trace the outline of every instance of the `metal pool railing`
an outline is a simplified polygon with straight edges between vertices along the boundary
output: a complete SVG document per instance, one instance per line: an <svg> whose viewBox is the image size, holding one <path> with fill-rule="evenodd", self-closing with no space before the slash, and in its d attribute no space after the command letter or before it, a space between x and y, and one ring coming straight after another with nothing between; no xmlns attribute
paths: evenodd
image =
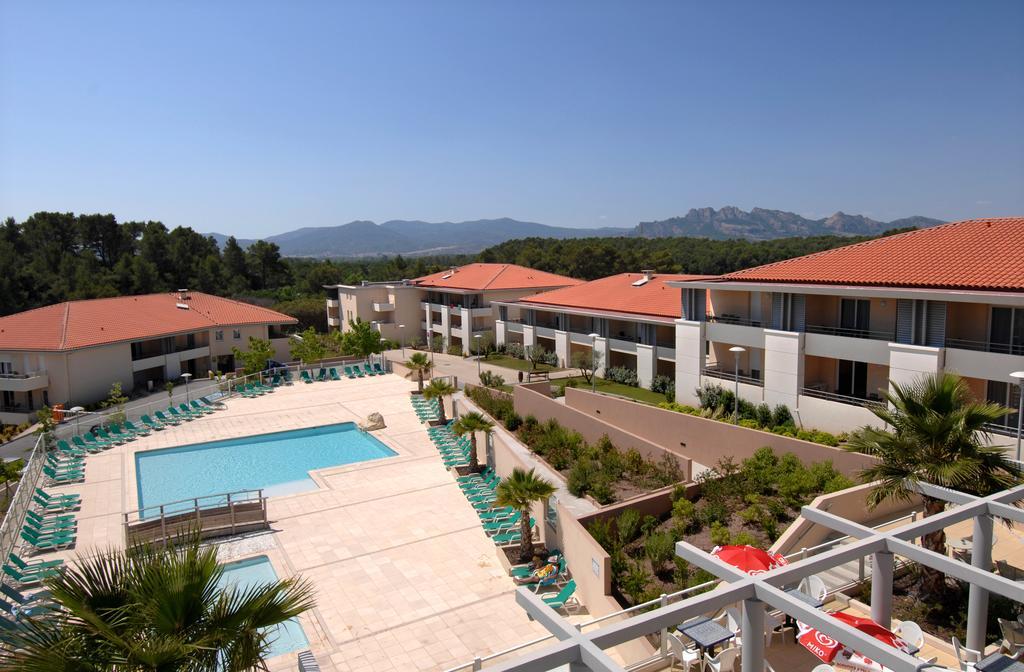
<svg viewBox="0 0 1024 672"><path fill-rule="evenodd" d="M23 467L22 474L7 511L0 526L0 561L5 562L9 554L13 552L18 543L27 512L31 506L34 490L39 486L47 450L47 439L46 435L40 435ZM0 576L0 585L7 580L6 574Z"/></svg>
<svg viewBox="0 0 1024 672"><path fill-rule="evenodd" d="M269 528L265 496L261 488L204 496L150 506L123 514L123 525L127 544L158 542L166 543L183 534L198 533L201 538L232 535Z"/></svg>

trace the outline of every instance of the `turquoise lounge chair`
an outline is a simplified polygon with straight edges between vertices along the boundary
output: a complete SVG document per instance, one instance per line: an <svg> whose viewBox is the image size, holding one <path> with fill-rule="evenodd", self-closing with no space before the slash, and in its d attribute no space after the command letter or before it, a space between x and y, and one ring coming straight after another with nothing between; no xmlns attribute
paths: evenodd
<svg viewBox="0 0 1024 672"><path fill-rule="evenodd" d="M381 363L374 363L373 366L374 371L379 375L385 375L387 372L383 370L380 364Z"/></svg>
<svg viewBox="0 0 1024 672"><path fill-rule="evenodd" d="M24 529L21 533L21 538L37 550L52 550L73 545L76 539L76 535L63 533L62 534L40 535Z"/></svg>
<svg viewBox="0 0 1024 672"><path fill-rule="evenodd" d="M303 382L309 384L314 382L310 376L309 371L305 370L300 372L300 378Z"/></svg>
<svg viewBox="0 0 1024 672"><path fill-rule="evenodd" d="M89 453L99 453L102 449L98 444L94 443L90 444L85 442L82 437L78 435L71 437L71 441L74 446Z"/></svg>
<svg viewBox="0 0 1024 672"><path fill-rule="evenodd" d="M134 435L122 430L119 424L113 424L109 426L110 434L114 439L122 443L135 439Z"/></svg>
<svg viewBox="0 0 1024 672"><path fill-rule="evenodd" d="M9 564L23 572L40 572L46 570L52 570L60 567L64 564L64 560L60 559L52 560L40 560L26 561L22 559L14 553L9 553Z"/></svg>
<svg viewBox="0 0 1024 672"><path fill-rule="evenodd" d="M124 422L125 427L139 436L145 436L151 433L151 429L147 426L138 427L129 421Z"/></svg>
<svg viewBox="0 0 1024 672"><path fill-rule="evenodd" d="M46 571L32 572L23 572L8 564L5 564L2 569L3 573L10 577L21 586L30 586L39 583L45 579L58 573L56 569Z"/></svg>
<svg viewBox="0 0 1024 672"><path fill-rule="evenodd" d="M316 382L321 382L326 381L327 377L327 373L326 369L321 367L318 372L316 378Z"/></svg>
<svg viewBox="0 0 1024 672"><path fill-rule="evenodd" d="M343 370L347 378L351 379L355 379L357 376L352 370L350 366L343 366Z"/></svg>
<svg viewBox="0 0 1024 672"><path fill-rule="evenodd" d="M341 379L336 368L333 367L329 369L329 374L330 380L335 381L340 381Z"/></svg>
<svg viewBox="0 0 1024 672"><path fill-rule="evenodd" d="M568 608L569 604L578 605L578 601L574 595L576 587L575 580L571 580L557 593L539 596L549 606L555 609L564 608Z"/></svg>
<svg viewBox="0 0 1024 672"><path fill-rule="evenodd" d="M199 400L192 400L190 403L190 407L194 413L202 415L207 415L211 414L215 412L213 408L201 404Z"/></svg>
<svg viewBox="0 0 1024 672"><path fill-rule="evenodd" d="M363 369L366 374L370 376L375 376L376 374L368 362L363 364Z"/></svg>
<svg viewBox="0 0 1024 672"><path fill-rule="evenodd" d="M79 481L84 479L84 471L70 472L65 472L59 473L50 467L45 465L42 468L43 473L47 476L50 482L55 483L66 483Z"/></svg>
<svg viewBox="0 0 1024 672"><path fill-rule="evenodd" d="M43 512L48 514L53 513L62 513L73 510L79 506L76 504L71 505L60 502L47 502L37 495L33 497L33 503Z"/></svg>
<svg viewBox="0 0 1024 672"><path fill-rule="evenodd" d="M114 437L107 433L102 427L98 427L95 431L94 434L108 443L112 445L117 445L125 443L127 439L124 437Z"/></svg>
<svg viewBox="0 0 1024 672"><path fill-rule="evenodd" d="M60 493L50 494L40 488L35 488L35 495L48 502L57 502L79 504L81 501L81 495L72 493Z"/></svg>
<svg viewBox="0 0 1024 672"><path fill-rule="evenodd" d="M191 421L192 419L191 415L186 416L181 413L175 408L173 406L166 409L172 418L173 417L181 421Z"/></svg>
<svg viewBox="0 0 1024 672"><path fill-rule="evenodd" d="M158 420L165 425L171 425L176 426L181 423L182 419L173 414L169 416L163 413L163 411L156 411L155 415Z"/></svg>
<svg viewBox="0 0 1024 672"><path fill-rule="evenodd" d="M159 431L165 429L163 424L153 420L149 415L143 415L140 420L146 427L150 429L155 431Z"/></svg>
<svg viewBox="0 0 1024 672"><path fill-rule="evenodd" d="M79 448L74 448L67 444L67 442L63 440L57 440L57 450L62 453L67 455L80 457L85 455L87 453L87 449Z"/></svg>
<svg viewBox="0 0 1024 672"><path fill-rule="evenodd" d="M197 413L192 411L186 403L182 403L178 405L178 409L185 418L194 419L201 416L203 413Z"/></svg>
<svg viewBox="0 0 1024 672"><path fill-rule="evenodd" d="M103 450L112 446L113 444L109 441L91 433L90 431L81 436L87 446L94 447L96 451Z"/></svg>

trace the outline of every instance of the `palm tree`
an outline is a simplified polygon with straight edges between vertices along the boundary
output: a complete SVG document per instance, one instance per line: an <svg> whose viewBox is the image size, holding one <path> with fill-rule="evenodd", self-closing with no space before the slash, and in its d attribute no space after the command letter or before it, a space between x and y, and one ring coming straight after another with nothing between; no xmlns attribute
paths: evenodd
<svg viewBox="0 0 1024 672"><path fill-rule="evenodd" d="M149 671L266 669L264 661L276 633L267 630L313 607L313 589L307 582L295 578L243 588L221 585L223 573L214 547L200 547L198 537L165 548L139 547L111 550L76 562L46 582L54 600L62 609L19 619L24 627L5 630L0 636L0 667L38 672L57 670L111 670Z"/></svg>
<svg viewBox="0 0 1024 672"><path fill-rule="evenodd" d="M496 505L512 507L519 512L520 532L521 537L520 548L520 560L526 562L533 556L532 526L530 524L530 516L533 503L545 501L556 492L555 486L550 482L535 474L535 468L527 472L520 468L514 468L510 475L499 482L496 489Z"/></svg>
<svg viewBox="0 0 1024 672"><path fill-rule="evenodd" d="M418 352L411 355L404 365L409 371L407 375L408 378L416 377L418 382L418 391L422 394L425 375L429 373L433 365L427 355L421 352Z"/></svg>
<svg viewBox="0 0 1024 672"><path fill-rule="evenodd" d="M453 394L458 390L445 380L441 379L433 379L427 386L422 389L423 397L429 400L434 399L438 399L440 412L439 414L441 423L446 423L447 421L444 403L444 398Z"/></svg>
<svg viewBox="0 0 1024 672"><path fill-rule="evenodd" d="M976 401L964 380L953 374L942 373L922 377L910 385L891 384L891 391L883 393L885 404L871 407L872 412L890 429L866 427L853 435L845 448L879 458L875 464L863 470L860 475L865 482L878 481L868 497L868 506L872 508L887 500L911 500L914 483L923 482L982 496L1008 488L1020 482L1021 470L1005 454L1003 449L985 444L981 438L985 425L999 420L1009 410L993 403ZM933 595L940 595L946 586L944 576L935 570L923 568L924 574L923 589ZM923 536L921 545L937 553L946 554L945 533L941 529ZM941 513L946 505L942 500L924 496L924 516Z"/></svg>
<svg viewBox="0 0 1024 672"><path fill-rule="evenodd" d="M471 447L470 446L469 469L472 472L479 471L479 467L477 447L476 432L482 432L486 435L490 434L494 428L494 424L486 419L481 413L475 412L469 412L460 417L455 423L452 429L457 435L461 435L469 434Z"/></svg>

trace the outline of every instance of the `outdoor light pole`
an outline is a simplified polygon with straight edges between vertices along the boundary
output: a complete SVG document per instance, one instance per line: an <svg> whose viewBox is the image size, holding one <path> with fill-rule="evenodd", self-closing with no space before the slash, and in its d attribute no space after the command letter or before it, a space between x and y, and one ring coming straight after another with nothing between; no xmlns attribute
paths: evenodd
<svg viewBox="0 0 1024 672"><path fill-rule="evenodd" d="M180 375L185 381L186 403L187 405L190 401L189 394L189 380L193 375L190 373L184 373Z"/></svg>
<svg viewBox="0 0 1024 672"><path fill-rule="evenodd" d="M592 341L592 381L592 392L596 393L596 380L597 360L596 342L600 335L595 332L595 333L588 334Z"/></svg>
<svg viewBox="0 0 1024 672"><path fill-rule="evenodd" d="M734 353L734 378L735 382L734 401L733 422L737 422L738 414L739 388L738 371L740 356L742 353L746 352L746 349L740 346L734 346L729 349L730 352Z"/></svg>
<svg viewBox="0 0 1024 672"><path fill-rule="evenodd" d="M401 332L401 356L404 361L405 338L404 331L405 325L401 324L397 326Z"/></svg>
<svg viewBox="0 0 1024 672"><path fill-rule="evenodd" d="M480 340L483 334L474 334L473 336L476 353L477 357L478 371L478 380L481 373L481 365Z"/></svg>
<svg viewBox="0 0 1024 672"><path fill-rule="evenodd" d="M75 406L68 410L75 414L76 426L75 434L80 434L79 423L81 414L86 410L80 406Z"/></svg>
<svg viewBox="0 0 1024 672"><path fill-rule="evenodd" d="M1022 426L1024 428L1024 370L1011 373L1010 377L1016 380L1018 384L1018 393L1019 399L1018 406L1016 460L1020 463L1021 457Z"/></svg>

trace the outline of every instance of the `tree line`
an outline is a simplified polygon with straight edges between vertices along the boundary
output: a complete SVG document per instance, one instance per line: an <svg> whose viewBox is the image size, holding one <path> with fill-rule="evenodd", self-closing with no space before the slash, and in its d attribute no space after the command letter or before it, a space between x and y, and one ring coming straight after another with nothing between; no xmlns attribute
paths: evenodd
<svg viewBox="0 0 1024 672"><path fill-rule="evenodd" d="M20 223L9 217L0 229L0 316L68 300L173 291L182 287L262 304L299 318L302 330L310 326L326 331L323 285L414 278L472 261L512 263L588 280L623 272L653 269L662 273L719 274L858 242L866 238L831 236L754 241L683 238L590 238L561 240L536 238L508 241L477 254L407 258L403 256L329 260L283 257L277 244L259 240L244 250L232 236L221 249L214 239L185 226L169 229L159 221L118 221L114 215L38 212Z"/></svg>

